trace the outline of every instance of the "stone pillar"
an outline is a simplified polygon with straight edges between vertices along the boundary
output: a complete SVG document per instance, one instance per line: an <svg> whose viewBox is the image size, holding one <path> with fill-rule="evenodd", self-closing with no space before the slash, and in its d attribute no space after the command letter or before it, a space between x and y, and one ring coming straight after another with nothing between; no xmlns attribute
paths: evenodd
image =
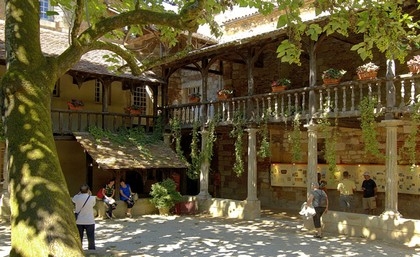
<svg viewBox="0 0 420 257"><path fill-rule="evenodd" d="M398 157L397 144L397 131L398 125L402 125L402 122L398 120L383 120L382 123L386 128L386 154L385 158L386 164L385 163L386 173L385 200L385 209L381 216L392 218L396 218L401 216L398 210L398 168L397 161Z"/></svg>
<svg viewBox="0 0 420 257"><path fill-rule="evenodd" d="M248 178L247 185L248 192L246 201L253 201L258 200L257 197L257 161L256 140L256 132L259 130L255 128L250 128L245 130L248 132Z"/></svg>
<svg viewBox="0 0 420 257"><path fill-rule="evenodd" d="M246 130L248 134L248 166L247 193L248 191L247 198L245 201L244 214L244 219L248 220L252 220L261 217L261 204L257 197L257 152L256 147L257 149L256 138L256 132L259 130L255 128L248 128Z"/></svg>
<svg viewBox="0 0 420 257"><path fill-rule="evenodd" d="M210 164L208 159L204 158L202 161L200 171L200 193L196 196L200 199L208 199L212 198L208 191L209 183L209 168ZM208 138L209 131L207 131L203 129L201 132L201 136L202 140L201 149L202 152L206 151L205 147L207 142Z"/></svg>
<svg viewBox="0 0 420 257"><path fill-rule="evenodd" d="M318 182L317 179L317 167L318 163L317 162L318 158L317 147L317 125L312 123L304 126L308 129L308 158L307 179L307 194L308 196L311 191L311 183L314 182Z"/></svg>

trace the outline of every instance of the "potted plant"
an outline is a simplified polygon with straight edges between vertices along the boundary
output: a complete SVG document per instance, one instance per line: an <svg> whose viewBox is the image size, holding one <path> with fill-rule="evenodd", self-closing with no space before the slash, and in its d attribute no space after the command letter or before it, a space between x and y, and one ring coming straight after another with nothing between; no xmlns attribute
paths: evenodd
<svg viewBox="0 0 420 257"><path fill-rule="evenodd" d="M84 105L84 103L80 100L75 99L71 99L71 101L67 102L68 108L71 110L82 110Z"/></svg>
<svg viewBox="0 0 420 257"><path fill-rule="evenodd" d="M142 108L140 106L136 105L132 105L125 108L126 113L133 115L140 115L142 110Z"/></svg>
<svg viewBox="0 0 420 257"><path fill-rule="evenodd" d="M232 94L233 94L233 90L225 89L220 89L217 93L217 98L220 100L226 100L230 98L231 98Z"/></svg>
<svg viewBox="0 0 420 257"><path fill-rule="evenodd" d="M325 85L338 84L340 81L342 77L346 72L346 71L342 69L340 70L332 68L330 68L322 72L322 78Z"/></svg>
<svg viewBox="0 0 420 257"><path fill-rule="evenodd" d="M150 194L153 198L149 200L159 211L160 215L168 215L170 209L183 199L181 194L176 190L176 185L173 179L169 178L159 182L152 184Z"/></svg>
<svg viewBox="0 0 420 257"><path fill-rule="evenodd" d="M407 65L411 74L416 74L420 73L420 55L415 55L417 56L413 56L413 58L408 61L407 60Z"/></svg>
<svg viewBox="0 0 420 257"><path fill-rule="evenodd" d="M376 65L372 62L368 62L370 63L367 63L358 67L357 67L356 71L360 80L362 80L375 79L377 76L377 71L379 70L379 66Z"/></svg>
<svg viewBox="0 0 420 257"><path fill-rule="evenodd" d="M201 94L199 93L192 93L188 96L189 98L189 102L192 103L196 103L200 101Z"/></svg>
<svg viewBox="0 0 420 257"><path fill-rule="evenodd" d="M272 92L278 92L283 91L288 88L291 84L291 81L289 79L285 78L280 78L280 79L273 81L271 85L272 88Z"/></svg>

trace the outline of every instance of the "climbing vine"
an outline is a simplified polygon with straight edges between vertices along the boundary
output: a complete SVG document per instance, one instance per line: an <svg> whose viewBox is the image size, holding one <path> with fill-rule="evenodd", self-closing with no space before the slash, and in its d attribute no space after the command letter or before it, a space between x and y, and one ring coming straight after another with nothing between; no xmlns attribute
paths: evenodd
<svg viewBox="0 0 420 257"><path fill-rule="evenodd" d="M198 148L199 131L198 133L198 131L200 123L198 122L194 122L192 132L192 140L190 146L191 150L190 154L191 160L191 164L188 169L187 172L187 176L191 179L198 179L199 177L201 165L200 158L200 152Z"/></svg>
<svg viewBox="0 0 420 257"><path fill-rule="evenodd" d="M269 135L268 124L268 120L270 112L270 109L268 108L263 115L261 125L260 124L261 129L259 133L261 137L261 141L259 149L257 153L258 157L265 158L271 156L270 146Z"/></svg>
<svg viewBox="0 0 420 257"><path fill-rule="evenodd" d="M183 160L186 160L184 154L182 150L181 143L181 127L180 120L176 118L174 118L169 121L171 132L173 139L174 144L175 142L175 151L179 157Z"/></svg>
<svg viewBox="0 0 420 257"><path fill-rule="evenodd" d="M338 135L337 123L337 119L335 119L335 125L336 126L332 127L329 117L329 112L331 107L331 103L328 98L324 104L323 111L319 120L318 121L319 130L323 135L324 139L324 156L325 160L328 165L328 169L331 173L336 171L336 146Z"/></svg>
<svg viewBox="0 0 420 257"><path fill-rule="evenodd" d="M202 140L206 142L203 150L200 154L199 160L200 164L204 162L210 162L212 158L213 154L213 149L214 143L216 140L215 128L219 120L219 116L215 116L208 124L208 129L207 138Z"/></svg>
<svg viewBox="0 0 420 257"><path fill-rule="evenodd" d="M244 171L244 163L242 155L243 151L243 138L244 130L243 128L245 124L245 121L241 112L238 111L234 113L233 124L233 128L231 132L230 131L230 136L235 139L235 161L234 165L233 170L238 177L242 175Z"/></svg>
<svg viewBox="0 0 420 257"><path fill-rule="evenodd" d="M400 150L400 157L402 153L402 150L403 149L407 149L407 150L403 152L407 154L409 158L409 162L411 166L409 170L414 171L415 166L416 162L416 156L417 140L416 142L418 132L417 128L420 122L420 104L419 100L420 96L419 95L417 100L418 100L415 105L413 105L411 116L413 127L410 131L410 132L404 144L404 148Z"/></svg>
<svg viewBox="0 0 420 257"><path fill-rule="evenodd" d="M302 158L301 140L301 136L300 125L301 125L300 118L300 114L296 113L293 119L292 124L293 128L291 132L288 136L288 140L291 146L292 156L292 161L297 162L295 161L300 161Z"/></svg>
<svg viewBox="0 0 420 257"><path fill-rule="evenodd" d="M365 151L374 155L378 157L383 157L379 150L379 144L377 140L376 124L375 117L376 119L375 111L375 107L377 102L376 98L364 97L360 103L361 121L362 137L364 141L365 145Z"/></svg>

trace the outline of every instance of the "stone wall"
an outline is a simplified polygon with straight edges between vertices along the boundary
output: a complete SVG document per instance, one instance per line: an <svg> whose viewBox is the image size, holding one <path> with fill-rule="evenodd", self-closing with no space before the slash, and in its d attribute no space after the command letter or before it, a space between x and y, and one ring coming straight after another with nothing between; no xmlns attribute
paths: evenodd
<svg viewBox="0 0 420 257"><path fill-rule="evenodd" d="M261 202L262 208L283 209L287 209L298 210L302 202L306 201L306 188L294 187L285 187L271 186L270 179L270 167L271 163L292 163L291 156L291 146L287 135L290 131L286 131L282 128L271 127L271 139L272 155L270 158L258 159L258 198ZM218 133L215 150L217 151L217 163L212 165L222 174L221 197L238 200L244 200L247 196L247 157L246 153L247 145L247 137L245 132L244 141L244 153L243 158L245 162L245 172L242 176L238 177L233 173L234 155L233 156L235 140L229 137L229 130L227 129ZM344 128L339 128L340 139L336 146L337 164L385 164L385 160L365 153L364 148L364 143L362 138L360 129ZM399 212L406 218L415 218L420 219L420 215L417 210L420 206L419 195L403 194L399 194ZM330 209L338 211L339 209L338 201L339 195L335 189L328 189L328 193L330 201ZM404 141L410 130L406 127L401 127L398 131L398 147L403 150ZM385 153L385 129L379 125L377 130L378 134L378 139L381 152ZM307 163L307 145L306 134L303 130L301 134L302 138L301 146L303 159L301 163ZM364 213L361 205L362 201L362 194L360 191L355 194L355 209L357 213ZM322 149L325 139L321 134L318 139L319 163L326 163L323 158ZM384 193L379 193L377 214L384 212L385 198ZM403 158L399 160L399 164L404 165L408 163L407 159ZM402 156L407 153L402 150Z"/></svg>

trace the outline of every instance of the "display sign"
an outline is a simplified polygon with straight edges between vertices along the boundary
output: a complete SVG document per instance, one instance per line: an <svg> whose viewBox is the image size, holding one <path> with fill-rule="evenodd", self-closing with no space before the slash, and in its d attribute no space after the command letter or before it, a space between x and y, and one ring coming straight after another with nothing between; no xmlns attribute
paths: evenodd
<svg viewBox="0 0 420 257"><path fill-rule="evenodd" d="M364 179L363 174L365 172L369 172L371 177L376 183L378 188L378 192L384 192L386 183L385 165L337 165L337 168L335 172L328 172L328 164L319 164L317 167L317 171L320 175L322 180L327 181L327 188L332 189L336 189L339 182L342 178L342 174L344 171L348 171L351 179L355 180L357 191L361 191L361 186ZM307 164L282 164L276 163L271 165L271 185L274 186L301 187L306 187L307 179ZM398 193L420 194L420 171L419 167L415 167L412 171L409 166L398 166Z"/></svg>

